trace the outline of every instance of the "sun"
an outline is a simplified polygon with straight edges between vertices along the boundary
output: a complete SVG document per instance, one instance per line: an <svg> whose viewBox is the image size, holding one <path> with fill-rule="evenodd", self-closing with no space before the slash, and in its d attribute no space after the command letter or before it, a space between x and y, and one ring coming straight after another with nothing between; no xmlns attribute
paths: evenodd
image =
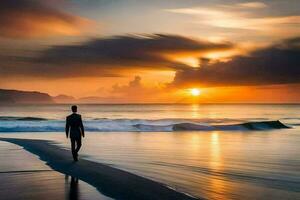
<svg viewBox="0 0 300 200"><path fill-rule="evenodd" d="M197 88L194 88L190 89L190 92L192 96L199 96L201 94L201 90Z"/></svg>

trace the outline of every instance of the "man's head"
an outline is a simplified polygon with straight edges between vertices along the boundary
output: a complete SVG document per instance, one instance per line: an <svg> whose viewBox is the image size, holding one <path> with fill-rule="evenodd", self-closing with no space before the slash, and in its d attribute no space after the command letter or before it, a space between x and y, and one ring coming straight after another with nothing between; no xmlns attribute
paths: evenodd
<svg viewBox="0 0 300 200"><path fill-rule="evenodd" d="M75 113L77 112L77 107L78 106L74 105L71 107L72 112Z"/></svg>

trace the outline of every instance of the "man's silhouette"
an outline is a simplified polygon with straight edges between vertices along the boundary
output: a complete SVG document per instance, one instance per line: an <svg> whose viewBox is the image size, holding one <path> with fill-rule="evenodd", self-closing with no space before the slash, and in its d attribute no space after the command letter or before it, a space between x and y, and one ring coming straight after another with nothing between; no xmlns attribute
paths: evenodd
<svg viewBox="0 0 300 200"><path fill-rule="evenodd" d="M81 115L77 114L77 106L75 105L74 104L71 108L71 109L73 113L66 118L66 127L65 129L66 133L66 137L70 136L71 142L72 153L74 161L78 161L78 153L80 149L82 144L81 141L81 137L84 137L84 129L81 117Z"/></svg>

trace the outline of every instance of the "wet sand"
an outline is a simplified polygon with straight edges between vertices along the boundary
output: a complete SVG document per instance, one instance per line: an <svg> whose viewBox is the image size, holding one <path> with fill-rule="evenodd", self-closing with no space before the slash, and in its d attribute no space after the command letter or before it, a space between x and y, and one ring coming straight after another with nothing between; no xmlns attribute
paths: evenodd
<svg viewBox="0 0 300 200"><path fill-rule="evenodd" d="M171 189L157 182L138 176L134 174L117 169L106 165L82 159L76 163L72 161L71 153L68 150L62 149L52 144L49 141L39 140L17 139L7 138L0 138L0 140L13 143L23 147L28 151L39 156L41 160L45 161L48 166L56 171L78 178L88 183L98 189L103 195L116 199L141 199L150 200L159 199L185 200L196 199L189 196ZM49 173L48 171L43 173Z"/></svg>
<svg viewBox="0 0 300 200"><path fill-rule="evenodd" d="M26 151L22 147L9 143L0 141L0 181L1 179L0 188L0 199L7 200L39 200L41 199L46 200L61 199L84 200L94 199L97 200L110 200L111 198L102 195L97 189L86 183L74 177L68 176L55 171L49 167L36 156Z"/></svg>

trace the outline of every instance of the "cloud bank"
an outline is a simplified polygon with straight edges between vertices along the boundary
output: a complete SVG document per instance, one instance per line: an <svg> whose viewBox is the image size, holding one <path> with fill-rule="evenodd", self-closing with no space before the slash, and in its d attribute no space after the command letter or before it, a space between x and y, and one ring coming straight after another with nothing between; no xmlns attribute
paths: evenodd
<svg viewBox="0 0 300 200"><path fill-rule="evenodd" d="M189 85L216 86L251 85L260 85L283 84L300 83L300 37L282 41L281 42L270 47L252 52L249 56L239 56L235 57L230 61L225 63L221 62L210 64L208 62L204 65L197 69L186 69L178 71L172 84L178 86Z"/></svg>
<svg viewBox="0 0 300 200"><path fill-rule="evenodd" d="M165 55L191 54L195 53L200 55L206 52L221 50L225 50L233 47L233 45L229 43L214 43L206 41L200 41L177 35L172 35L154 34L152 35L139 35L119 36L107 38L94 39L85 43L77 45L69 45L53 47L43 52L40 57L35 60L37 61L46 63L59 64L63 63L72 64L82 63L91 64L98 64L103 67L107 65L117 67L130 66L134 66L154 68L172 68L174 69L184 67L183 66L171 61Z"/></svg>
<svg viewBox="0 0 300 200"><path fill-rule="evenodd" d="M165 9L165 11L177 15L182 15L191 17L191 22L199 26L213 28L212 30L216 32L222 30L222 34L228 32L232 34L236 33L240 37L245 38L241 34L246 31L248 38L261 36L262 37L268 36L272 38L272 37L276 36L277 38L292 37L300 33L299 24L300 26L300 15L295 13L287 14L270 14L269 12L272 8L268 4L261 2L244 2L246 3L226 4L220 4L215 6L187 7L172 9Z"/></svg>
<svg viewBox="0 0 300 200"><path fill-rule="evenodd" d="M233 48L232 44L227 42L221 43L214 43L206 41L200 41L177 35L171 35L153 34L155 35L131 36L123 36L104 38L93 39L89 41L80 44L68 45L54 46L46 50L39 52L38 56L30 59L17 59L20 63L10 67L4 66L0 67L0 72L4 75L19 75L37 77L56 78L79 77L110 77L119 76L122 72L130 70L175 70L189 68L191 67L187 65L173 60L169 57L171 55L175 57L184 54L190 54L203 55L204 53L224 50Z"/></svg>
<svg viewBox="0 0 300 200"><path fill-rule="evenodd" d="M10 38L28 38L41 37L55 35L76 35L80 33L82 27L89 23L88 20L75 15L70 14L54 7L49 1L43 0L2 0L0 4L0 36Z"/></svg>
<svg viewBox="0 0 300 200"><path fill-rule="evenodd" d="M227 42L211 43L213 42L195 40L190 38L177 35L171 35L153 34L155 35L131 36L123 36L104 38L98 38L78 44L55 46L40 52L36 57L30 58L1 57L0 72L0 77L17 77L57 79L58 78L91 77L115 77L127 75L134 73L140 75L142 70L149 70L158 71L167 70L176 71L176 75L171 85L183 87L199 85L208 87L217 86L260 85L285 84L300 83L300 37L292 38L262 49L259 49L246 56L233 56L230 61L226 62L217 61L205 63L205 59L200 62L202 66L195 68L171 58L183 55L198 56L204 58L207 53L212 52L219 52L236 48L233 44Z"/></svg>

